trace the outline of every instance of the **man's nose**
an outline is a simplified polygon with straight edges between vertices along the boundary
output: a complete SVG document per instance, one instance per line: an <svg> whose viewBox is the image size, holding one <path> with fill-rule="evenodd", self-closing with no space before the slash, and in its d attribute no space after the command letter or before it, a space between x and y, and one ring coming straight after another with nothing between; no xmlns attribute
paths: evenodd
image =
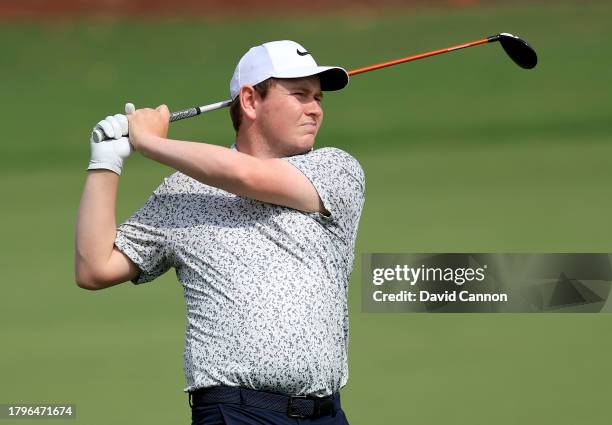
<svg viewBox="0 0 612 425"><path fill-rule="evenodd" d="M308 115L320 117L322 114L322 108L319 102L315 99L311 99L308 103L306 113Z"/></svg>

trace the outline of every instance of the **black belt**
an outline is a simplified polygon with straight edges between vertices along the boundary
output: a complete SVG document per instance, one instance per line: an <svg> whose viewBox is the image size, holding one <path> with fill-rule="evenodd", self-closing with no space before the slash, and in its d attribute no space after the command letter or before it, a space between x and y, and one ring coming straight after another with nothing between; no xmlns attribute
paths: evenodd
<svg viewBox="0 0 612 425"><path fill-rule="evenodd" d="M335 416L336 411L340 409L340 399L337 393L331 396L322 398L302 396L288 396L283 394L232 387L210 387L189 392L189 404L192 408L219 403L237 404L270 410L283 413L293 418L314 418L329 415Z"/></svg>

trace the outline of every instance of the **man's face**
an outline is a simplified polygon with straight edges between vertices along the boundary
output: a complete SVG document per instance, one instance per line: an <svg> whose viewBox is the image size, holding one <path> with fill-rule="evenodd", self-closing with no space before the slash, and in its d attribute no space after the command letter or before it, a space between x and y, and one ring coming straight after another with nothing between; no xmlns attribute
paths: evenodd
<svg viewBox="0 0 612 425"><path fill-rule="evenodd" d="M281 79L275 84L270 87L266 97L261 102L257 114L257 118L261 130L271 149L283 156L292 155L308 151L313 147L316 135L321 125L323 118L321 103L323 97L318 76L290 79Z"/></svg>

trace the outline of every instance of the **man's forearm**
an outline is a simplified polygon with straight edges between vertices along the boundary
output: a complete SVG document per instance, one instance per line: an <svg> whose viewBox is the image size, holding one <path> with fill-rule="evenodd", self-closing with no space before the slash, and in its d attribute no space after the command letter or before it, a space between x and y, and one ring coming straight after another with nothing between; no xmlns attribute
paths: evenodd
<svg viewBox="0 0 612 425"><path fill-rule="evenodd" d="M119 177L116 173L106 170L95 170L88 173L83 194L81 200L77 218L75 244L75 276L78 281L85 281L93 278L103 265L107 263L112 252L116 235L116 222L115 211L116 199Z"/></svg>
<svg viewBox="0 0 612 425"><path fill-rule="evenodd" d="M145 157L173 168L203 183L240 195L245 195L245 177L249 171L260 164L261 160L246 154L230 149L210 144L166 139L152 136L146 146L141 152Z"/></svg>

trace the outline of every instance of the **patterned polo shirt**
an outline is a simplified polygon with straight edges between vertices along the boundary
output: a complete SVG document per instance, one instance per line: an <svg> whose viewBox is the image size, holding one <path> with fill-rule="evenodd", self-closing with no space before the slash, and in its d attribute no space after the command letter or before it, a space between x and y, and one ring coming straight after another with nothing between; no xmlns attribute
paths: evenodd
<svg viewBox="0 0 612 425"><path fill-rule="evenodd" d="M184 357L185 391L217 385L235 386L299 395L326 396L336 392L347 383L348 375L347 353L349 336L347 298L348 283L353 264L355 239L364 200L364 173L357 160L338 148L321 148L299 155L283 158L297 168L312 182L330 215L304 212L239 196L204 184L180 172L169 175L153 193L144 206L118 227L115 245L140 268L141 274L132 282L139 284L151 281L173 267L183 288L187 314Z"/></svg>

